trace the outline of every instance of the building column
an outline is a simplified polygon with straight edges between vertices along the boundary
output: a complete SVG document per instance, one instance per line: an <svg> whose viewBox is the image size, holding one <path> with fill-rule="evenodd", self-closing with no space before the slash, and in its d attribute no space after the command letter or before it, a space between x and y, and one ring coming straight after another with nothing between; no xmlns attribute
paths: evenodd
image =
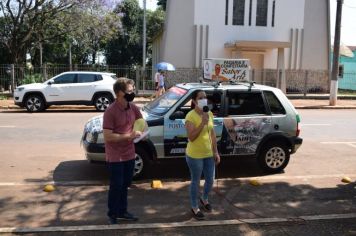
<svg viewBox="0 0 356 236"><path fill-rule="evenodd" d="M277 87L281 89L284 94L286 94L286 84L285 67L284 50L284 48L278 48L278 54L277 65L277 69L278 73L277 74Z"/></svg>

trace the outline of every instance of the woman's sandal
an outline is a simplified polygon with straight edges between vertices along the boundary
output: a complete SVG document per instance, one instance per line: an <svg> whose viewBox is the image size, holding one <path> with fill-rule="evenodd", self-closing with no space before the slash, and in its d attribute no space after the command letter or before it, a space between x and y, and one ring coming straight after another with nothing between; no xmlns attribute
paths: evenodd
<svg viewBox="0 0 356 236"><path fill-rule="evenodd" d="M202 205L205 211L206 209L207 212L211 212L212 211L212 207L209 203L205 204L203 200L200 198L200 202Z"/></svg>
<svg viewBox="0 0 356 236"><path fill-rule="evenodd" d="M203 213L199 210L195 213L193 209L191 209L191 213L192 212L195 219L200 220L204 220L205 217Z"/></svg>

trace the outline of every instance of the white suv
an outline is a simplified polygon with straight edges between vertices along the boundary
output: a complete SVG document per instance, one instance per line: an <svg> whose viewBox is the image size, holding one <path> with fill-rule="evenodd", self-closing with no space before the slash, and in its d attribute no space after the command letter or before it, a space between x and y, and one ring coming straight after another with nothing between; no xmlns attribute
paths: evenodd
<svg viewBox="0 0 356 236"><path fill-rule="evenodd" d="M51 105L94 105L98 111L103 111L114 101L115 95L113 89L113 85L117 78L114 73L98 72L79 72L64 72L42 83L38 83L23 85L16 88L14 92L14 96L15 104L21 107L25 107L30 112L38 112L43 111Z"/></svg>

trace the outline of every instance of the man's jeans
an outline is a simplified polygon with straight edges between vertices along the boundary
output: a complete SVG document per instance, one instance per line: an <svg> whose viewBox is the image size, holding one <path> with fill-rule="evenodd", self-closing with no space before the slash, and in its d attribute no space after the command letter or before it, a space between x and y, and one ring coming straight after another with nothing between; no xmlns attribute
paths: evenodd
<svg viewBox="0 0 356 236"><path fill-rule="evenodd" d="M198 208L198 195L200 183L200 181L202 173L204 174L205 181L204 185L204 189L202 198L207 201L208 199L208 195L212 188L214 180L215 172L215 164L214 159L213 157L200 159L194 158L187 156L186 159L190 172L191 176L190 193L190 197L191 207L194 208Z"/></svg>
<svg viewBox="0 0 356 236"><path fill-rule="evenodd" d="M128 188L131 184L132 179L134 170L135 160L129 160L131 161L108 163L107 162L110 176L110 186L108 196L108 217L114 218L119 216L127 212L127 200Z"/></svg>

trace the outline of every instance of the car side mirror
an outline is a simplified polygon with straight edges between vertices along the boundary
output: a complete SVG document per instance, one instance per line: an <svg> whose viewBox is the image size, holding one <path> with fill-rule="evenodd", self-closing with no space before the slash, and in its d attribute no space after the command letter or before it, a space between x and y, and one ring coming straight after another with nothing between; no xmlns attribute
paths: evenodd
<svg viewBox="0 0 356 236"><path fill-rule="evenodd" d="M172 120L180 119L184 119L185 117L185 116L184 112L180 111L176 111L171 115L170 115L169 119Z"/></svg>
<svg viewBox="0 0 356 236"><path fill-rule="evenodd" d="M50 85L54 84L54 80L49 80L47 84Z"/></svg>

